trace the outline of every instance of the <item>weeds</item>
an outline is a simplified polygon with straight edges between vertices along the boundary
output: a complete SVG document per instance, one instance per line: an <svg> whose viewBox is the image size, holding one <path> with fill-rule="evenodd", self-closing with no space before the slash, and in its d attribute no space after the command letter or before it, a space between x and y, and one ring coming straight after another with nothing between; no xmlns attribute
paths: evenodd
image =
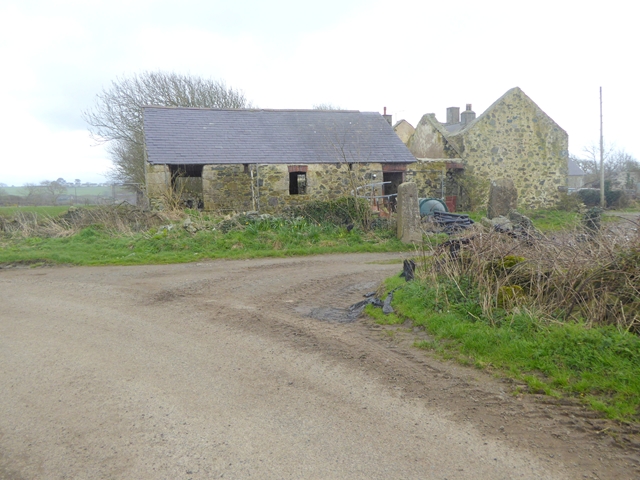
<svg viewBox="0 0 640 480"><path fill-rule="evenodd" d="M640 332L640 238L635 232L619 230L613 224L609 229L599 234L586 235L578 230L562 232L533 239L519 239L493 232L477 233L462 244L460 250L444 250L440 247L427 247L427 255L423 256L423 274L427 283L438 286L433 292L436 308L466 310L470 316L485 319L492 324L502 321L514 312L531 311L547 321L577 321L592 325L613 325L624 330Z"/></svg>
<svg viewBox="0 0 640 480"><path fill-rule="evenodd" d="M396 240L394 234L380 230L366 232L359 229L314 222L304 218L279 218L268 216L252 216L242 215L222 220L198 211L181 212L148 212L129 206L122 205L87 209L71 209L65 214L55 217L38 215L18 214L8 217L0 217L0 265L5 264L42 262L84 265L164 263L187 262L211 258L245 258L329 253L401 251L409 248Z"/></svg>
<svg viewBox="0 0 640 480"><path fill-rule="evenodd" d="M497 233L476 231L455 249L426 245L422 256L418 260L417 280L395 291L393 306L400 318L410 318L415 326L423 326L434 338L417 346L434 350L446 358L454 358L466 364L496 370L525 382L529 392L573 396L610 417L627 421L638 420L640 405L640 336L640 239L636 231L611 224L605 230L589 236L578 229L552 233L534 238L519 239Z"/></svg>

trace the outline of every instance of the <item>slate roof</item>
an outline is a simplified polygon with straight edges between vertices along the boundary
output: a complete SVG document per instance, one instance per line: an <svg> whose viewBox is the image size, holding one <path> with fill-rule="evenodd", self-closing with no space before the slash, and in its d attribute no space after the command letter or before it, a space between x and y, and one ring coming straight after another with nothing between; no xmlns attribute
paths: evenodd
<svg viewBox="0 0 640 480"><path fill-rule="evenodd" d="M175 108L150 106L144 108L144 128L147 158L151 164L239 164L248 163L271 164L297 164L353 162L414 163L415 158L403 143L386 120L377 112L306 110L276 110Z"/></svg>
<svg viewBox="0 0 640 480"><path fill-rule="evenodd" d="M568 175L571 176L578 176L585 175L585 173L581 168L574 160L570 159L568 159Z"/></svg>

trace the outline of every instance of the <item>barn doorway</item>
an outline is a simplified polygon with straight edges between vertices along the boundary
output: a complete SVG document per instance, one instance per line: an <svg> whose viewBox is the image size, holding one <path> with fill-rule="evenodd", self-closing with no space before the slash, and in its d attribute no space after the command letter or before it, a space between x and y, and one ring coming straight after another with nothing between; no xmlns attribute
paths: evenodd
<svg viewBox="0 0 640 480"><path fill-rule="evenodd" d="M203 196L203 184L202 179L203 165L182 164L184 165L169 165L171 176L171 183L172 191L178 201L187 208L196 208L201 209L204 207Z"/></svg>
<svg viewBox="0 0 640 480"><path fill-rule="evenodd" d="M404 172L401 171L397 172L383 172L383 182L391 182L389 183L384 183L383 194L386 195L397 195L399 186L404 180ZM396 210L397 200L397 196L392 196L394 197L389 197L389 206L392 212Z"/></svg>

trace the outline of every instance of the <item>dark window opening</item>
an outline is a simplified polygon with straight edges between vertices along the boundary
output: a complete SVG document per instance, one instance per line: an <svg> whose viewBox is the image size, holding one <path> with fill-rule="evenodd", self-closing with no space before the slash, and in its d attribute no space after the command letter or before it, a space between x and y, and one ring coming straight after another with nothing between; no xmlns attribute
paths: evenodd
<svg viewBox="0 0 640 480"><path fill-rule="evenodd" d="M305 172L289 172L289 191L290 195L301 195L306 194L307 181Z"/></svg>

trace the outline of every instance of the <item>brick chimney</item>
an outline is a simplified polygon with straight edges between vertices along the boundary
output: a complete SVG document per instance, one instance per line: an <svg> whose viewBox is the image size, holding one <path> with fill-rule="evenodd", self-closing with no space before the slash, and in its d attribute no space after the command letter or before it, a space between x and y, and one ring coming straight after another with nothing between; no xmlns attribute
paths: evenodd
<svg viewBox="0 0 640 480"><path fill-rule="evenodd" d="M452 125L460 123L460 108L458 107L449 107L446 111L446 115L447 119L446 121L446 125Z"/></svg>
<svg viewBox="0 0 640 480"><path fill-rule="evenodd" d="M384 109L383 118L385 118L390 125L392 125L392 115L387 115L387 108L385 105Z"/></svg>
<svg viewBox="0 0 640 480"><path fill-rule="evenodd" d="M461 115L461 122L464 126L471 122L476 118L476 114L475 113L472 109L472 104L466 104L466 109Z"/></svg>

